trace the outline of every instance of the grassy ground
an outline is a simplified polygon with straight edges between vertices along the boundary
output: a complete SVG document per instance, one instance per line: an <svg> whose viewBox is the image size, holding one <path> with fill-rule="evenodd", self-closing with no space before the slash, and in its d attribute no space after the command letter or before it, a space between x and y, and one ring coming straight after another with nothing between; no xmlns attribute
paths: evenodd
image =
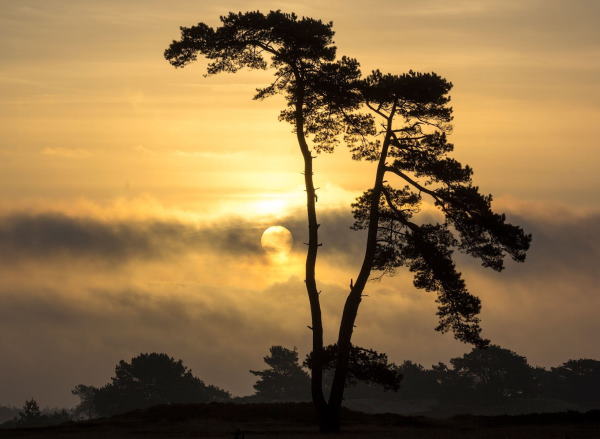
<svg viewBox="0 0 600 439"><path fill-rule="evenodd" d="M0 438L116 438L136 438L147 437L152 439L167 438L235 438L238 431L238 439L266 438L306 438L325 437L316 432L312 407L308 404L203 404L199 405L172 405L155 407L109 418L42 428L0 430ZM343 432L332 437L339 438L368 438L473 439L477 438L496 439L551 439L600 438L600 410L583 414L571 412L554 414L486 417L476 416L464 416L443 420L395 415L371 415L345 410Z"/></svg>

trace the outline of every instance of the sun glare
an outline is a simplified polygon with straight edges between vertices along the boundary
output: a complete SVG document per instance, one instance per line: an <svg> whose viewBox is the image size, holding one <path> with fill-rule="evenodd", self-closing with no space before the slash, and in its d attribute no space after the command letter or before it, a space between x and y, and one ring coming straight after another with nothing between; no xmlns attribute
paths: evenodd
<svg viewBox="0 0 600 439"><path fill-rule="evenodd" d="M301 206L303 202L303 191L293 191L293 192L265 194L262 194L258 197L247 201L247 208L244 210L252 216L266 218L281 218L285 216L290 215L292 211Z"/></svg>
<svg viewBox="0 0 600 439"><path fill-rule="evenodd" d="M285 199L281 198L269 198L260 200L253 203L252 208L253 212L258 215L263 216L279 216L284 215L289 204Z"/></svg>

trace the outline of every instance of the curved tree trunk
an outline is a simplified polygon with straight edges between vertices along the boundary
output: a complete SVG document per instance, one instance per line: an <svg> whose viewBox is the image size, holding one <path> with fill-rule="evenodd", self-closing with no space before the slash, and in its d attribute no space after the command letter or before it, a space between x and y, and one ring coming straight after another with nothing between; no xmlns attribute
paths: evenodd
<svg viewBox="0 0 600 439"><path fill-rule="evenodd" d="M383 183L386 170L386 161L391 138L392 121L395 108L393 108L390 116L387 121L386 136L383 143L377 169L376 176L372 191L366 247L361 269L355 283L350 285L350 290L345 303L337 343L337 360L334 378L328 404L330 413L336 417L336 422L339 430L341 408L348 371L348 367L351 344L351 340L359 306L362 299L362 294L367 283L372 269L372 263L376 248L379 217L379 202L383 188Z"/></svg>
<svg viewBox="0 0 600 439"><path fill-rule="evenodd" d="M311 372L311 393L321 431L323 431L329 420L328 407L324 397L322 376L323 368L322 362L323 340L323 329L319 295L316 283L315 268L318 249L318 227L316 211L316 194L313 179L313 157L306 141L304 133L304 115L303 111L304 99L304 87L298 73L296 73L296 79L298 84L295 109L295 121L297 138L304 161L304 176L307 201L307 214L309 234L308 247L305 269L305 283L310 305L312 338L312 354L313 362Z"/></svg>

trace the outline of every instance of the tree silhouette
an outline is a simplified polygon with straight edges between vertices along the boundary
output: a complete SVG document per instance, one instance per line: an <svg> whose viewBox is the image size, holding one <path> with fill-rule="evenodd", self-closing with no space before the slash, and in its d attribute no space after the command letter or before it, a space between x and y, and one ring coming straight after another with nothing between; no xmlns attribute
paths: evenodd
<svg viewBox="0 0 600 439"><path fill-rule="evenodd" d="M479 299L470 294L452 259L453 250L458 249L482 260L482 265L498 270L503 269L503 258L507 254L517 261L523 261L531 239L520 228L506 223L505 217L491 211L491 196L481 195L471 181L472 170L446 155L454 148L446 139L452 117L448 94L451 84L434 73L391 75L375 71L363 81L357 60L344 57L335 62L332 24L271 10L266 16L260 12L234 13L221 17L221 25L215 29L203 23L181 30L181 40L171 42L164 57L177 68L196 60L199 53L209 60L207 74L237 71L242 68L261 69L273 67L275 80L257 91L256 100L278 93L284 96L287 104L279 118L292 124L304 161L304 175L307 198L308 240L305 281L311 309L313 344L311 364L311 391L322 431L338 431L340 412L352 351L351 339L364 289L373 270L387 275L403 265L415 274L414 286L438 293L439 332L453 331L457 339L483 347L488 342L480 337L478 314L480 310ZM374 186L353 203L354 228L367 230L367 239L362 266L355 282L350 281L350 290L345 303L336 348L336 367L329 398L325 399L323 388L323 369L324 365L323 328L315 268L319 243L315 188L313 182L313 157L306 138L311 137L314 152L330 152L343 140L357 159L377 162ZM424 195L441 211L443 222L424 224L415 219ZM388 173L403 181L404 186L396 188L385 182Z"/></svg>
<svg viewBox="0 0 600 439"><path fill-rule="evenodd" d="M455 358L450 360L453 367L453 373L459 376L466 385L462 393L472 393L480 404L496 404L515 399L534 396L536 391L534 377L535 370L527 362L526 358L507 349L492 345L484 349L474 349L469 353L460 358Z"/></svg>
<svg viewBox="0 0 600 439"><path fill-rule="evenodd" d="M99 389L93 386L79 384L72 389L71 393L76 396L80 399L80 403L75 407L74 412L74 416L78 418L85 418L89 419L93 418L96 413L96 405L95 400L97 393Z"/></svg>
<svg viewBox="0 0 600 439"><path fill-rule="evenodd" d="M389 363L386 353L380 353L372 349L363 348L358 346L352 346L350 352L348 363L348 372L345 385L355 385L359 383L371 385L376 385L386 390L398 391L403 377L399 367L393 363ZM328 370L335 371L338 360L339 351L336 345L330 345L324 348L322 357L323 369ZM307 356L304 364L308 369L312 368L314 355L312 353Z"/></svg>
<svg viewBox="0 0 600 439"><path fill-rule="evenodd" d="M115 376L111 378L111 382L99 388L95 388L91 386L77 385L72 393L80 397L81 402L77 410L84 413L105 416L160 404L177 403L195 403L227 400L231 397L228 392L211 385L205 385L203 381L193 375L191 371L180 360L176 360L163 353L143 353L133 358L128 362L121 360L115 368Z"/></svg>
<svg viewBox="0 0 600 439"><path fill-rule="evenodd" d="M536 412L557 412L563 410L587 410L600 408L600 399L597 392L600 362L589 359L571 360L549 370L531 366L525 357L505 348L495 345L484 348L475 348L460 357L451 358L448 364L440 363L428 369L417 363L406 361L399 365L388 362L386 355L373 350L352 346L344 402L348 408L378 412L386 411L406 414L407 411L435 416L449 416L462 413L483 414L520 414ZM255 388L257 393L247 401L298 401L301 394L308 398L308 377L298 365L298 357L296 351L275 345L265 359L270 368L255 374L261 377ZM324 387L330 388L337 359L337 346L331 345L324 348ZM310 368L312 354L308 354L303 364L305 368Z"/></svg>
<svg viewBox="0 0 600 439"><path fill-rule="evenodd" d="M315 278L315 267L319 245L316 206L316 192L313 181L313 156L307 142L307 136L312 136L314 151L332 151L345 127L344 113L355 120L356 131L360 131L360 116L351 114L360 106L360 95L357 90L336 87L337 84L344 85L360 77L357 61L346 58L334 63L336 49L333 45L332 24L309 18L299 18L294 14L272 11L265 15L259 12L234 13L221 17L221 26L215 29L203 23L187 28L181 27L181 40L173 41L165 53L165 57L174 67L182 67L196 60L199 53L210 60L206 73L235 72L241 68L264 69L269 66L266 57L270 58L270 65L275 71L275 80L266 87L257 90L255 99L262 99L275 94L284 95L287 105L280 115L280 119L292 125L304 162L304 175L307 203L308 243L305 271L305 282L310 304L314 359L311 371L311 392L322 430L338 429L335 425L330 426L332 417L322 389L322 370L323 330L318 287ZM364 125L365 133L369 132L370 126L367 121Z"/></svg>
<svg viewBox="0 0 600 439"><path fill-rule="evenodd" d="M453 85L434 73L383 74L375 70L370 76L354 85L362 94L366 107L376 115L382 130L372 141L362 141L353 149L354 159L376 161L377 165L374 185L353 203L354 230L367 229L367 242L362 266L355 283L351 281L350 290L345 304L337 343L339 352L330 401L335 407L341 405L354 325L364 289L373 269L387 275L404 266L414 273L414 287L437 292L439 324L436 329L441 332L452 331L457 339L484 348L489 342L481 338L479 322L480 300L469 292L452 259L453 250L457 249L480 259L483 266L499 271L504 268L503 259L508 254L517 262L523 262L531 239L520 227L506 223L505 215L494 213L491 208L492 196L480 194L478 188L472 185L472 169L447 156L454 148L445 135L451 131L452 110L448 93ZM420 223L415 219L423 200L426 195L440 211L444 221L432 223ZM404 185L397 189L385 181L388 173L400 179Z"/></svg>
<svg viewBox="0 0 600 439"><path fill-rule="evenodd" d="M583 405L600 407L600 396L598 392L600 388L600 361L589 359L580 359L576 360L570 360L555 368L550 369L554 379L555 395L562 399Z"/></svg>
<svg viewBox="0 0 600 439"><path fill-rule="evenodd" d="M17 422L19 425L30 426L40 425L43 420L43 416L36 400L32 398L31 400L27 400L24 404L22 411L19 412Z"/></svg>
<svg viewBox="0 0 600 439"><path fill-rule="evenodd" d="M269 355L263 358L265 362L270 368L260 371L253 370L249 371L260 379L253 385L256 391L256 395L260 400L271 401L306 401L310 399L310 378L300 365L297 351L288 349L281 346L271 346Z"/></svg>

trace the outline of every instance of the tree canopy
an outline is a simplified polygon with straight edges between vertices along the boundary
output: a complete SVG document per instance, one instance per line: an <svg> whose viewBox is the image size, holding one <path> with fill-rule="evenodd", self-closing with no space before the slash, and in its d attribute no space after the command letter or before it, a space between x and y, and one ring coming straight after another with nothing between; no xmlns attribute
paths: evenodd
<svg viewBox="0 0 600 439"><path fill-rule="evenodd" d="M372 228L374 244L372 251L368 256L373 270L388 274L403 266L414 272L414 287L437 293L439 324L436 329L442 332L453 331L457 339L480 346L488 343L480 337L479 320L477 316L481 308L479 299L470 293L452 258L455 249L479 258L483 266L499 271L504 268L504 257L508 255L518 262L523 262L531 239L520 227L507 223L505 215L494 213L491 207L492 195L481 195L478 188L472 184L473 169L448 156L455 147L446 139L451 130L452 113L449 94L452 84L435 73L419 73L411 71L401 75L384 74L376 70L362 82L361 88L366 106L377 116L382 128L383 141L370 141L367 148L355 152L355 159L377 160L382 174L373 189L367 191L352 205L355 222L353 228L357 230ZM423 216L418 217L426 197L428 202L438 208L441 215L437 221L425 222ZM386 173L392 174L400 184L384 183Z"/></svg>
<svg viewBox="0 0 600 439"><path fill-rule="evenodd" d="M122 360L115 366L115 375L111 378L111 382L99 388L91 386L79 385L74 388L73 393L81 398L79 411L86 414L94 413L96 415L105 416L160 404L175 403L194 403L229 400L230 396L228 392L211 385L205 385L203 381L193 375L181 360L177 360L163 353L143 353L133 358L129 362Z"/></svg>
<svg viewBox="0 0 600 439"><path fill-rule="evenodd" d="M207 76L223 72L234 73L243 68L256 69L274 68L274 80L269 84L257 90L254 99L263 99L279 93L285 97L288 106L280 113L280 120L288 122L297 130L312 137L314 149L318 152L331 152L340 141L338 136L345 132L347 122L353 121L354 129L372 129L368 124L361 125L357 115L352 115L352 111L359 108L361 101L360 91L351 85L361 77L357 60L345 57L335 61L336 48L333 44L332 24L305 17L299 18L295 13L285 13L278 10L263 14L259 12L233 13L220 17L221 26L214 28L202 23L189 27L181 27L181 39L172 42L163 55L174 67L183 67L196 60L199 54L208 59ZM301 105L300 115L296 106ZM346 138L349 142L355 135Z"/></svg>
<svg viewBox="0 0 600 439"><path fill-rule="evenodd" d="M303 401L310 400L310 378L306 371L303 370L299 363L298 353L295 349L291 350L280 346L272 346L269 351L271 353L263 358L265 362L270 368L260 371L254 370L249 371L254 375L260 378L254 385L256 399L270 401Z"/></svg>

